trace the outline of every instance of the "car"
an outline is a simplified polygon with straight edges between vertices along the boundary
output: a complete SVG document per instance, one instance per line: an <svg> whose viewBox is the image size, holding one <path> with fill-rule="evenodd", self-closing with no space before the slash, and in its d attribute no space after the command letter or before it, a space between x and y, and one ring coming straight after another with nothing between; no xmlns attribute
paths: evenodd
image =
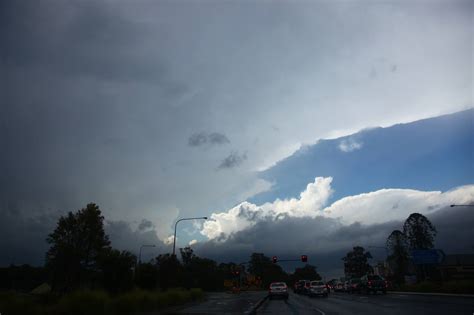
<svg viewBox="0 0 474 315"><path fill-rule="evenodd" d="M287 284L284 282L272 282L269 287L269 299L278 298L282 298L286 300L287 300L289 296Z"/></svg>
<svg viewBox="0 0 474 315"><path fill-rule="evenodd" d="M324 282L320 281L311 281L310 284L309 292L309 296L321 296L328 297L329 292L328 287Z"/></svg>
<svg viewBox="0 0 474 315"><path fill-rule="evenodd" d="M310 285L310 281L308 280L300 280L296 282L295 287L295 293L300 294L308 294Z"/></svg>
<svg viewBox="0 0 474 315"><path fill-rule="evenodd" d="M340 282L337 282L334 286L334 291L337 292L343 292L344 290L344 283L339 281Z"/></svg>
<svg viewBox="0 0 474 315"><path fill-rule="evenodd" d="M361 279L359 278L351 278L348 283L348 287L347 292L352 293L360 293L361 291Z"/></svg>
<svg viewBox="0 0 474 315"><path fill-rule="evenodd" d="M342 291L347 293L347 292L351 291L349 290L350 288L350 284L348 280L344 281L343 285L343 289Z"/></svg>
<svg viewBox="0 0 474 315"><path fill-rule="evenodd" d="M375 294L379 291L380 291L384 294L386 294L388 285L387 281L382 277L378 275L366 275L361 278L361 281L360 286L362 291L368 294L372 292Z"/></svg>

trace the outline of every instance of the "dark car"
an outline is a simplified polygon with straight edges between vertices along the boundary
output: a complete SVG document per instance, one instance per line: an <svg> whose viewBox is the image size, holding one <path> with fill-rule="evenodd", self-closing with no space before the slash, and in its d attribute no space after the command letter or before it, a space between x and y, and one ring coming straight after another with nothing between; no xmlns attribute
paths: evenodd
<svg viewBox="0 0 474 315"><path fill-rule="evenodd" d="M328 297L329 291L327 284L321 281L311 281L310 283L309 296L321 296Z"/></svg>
<svg viewBox="0 0 474 315"><path fill-rule="evenodd" d="M359 278L353 278L349 280L348 285L347 292L352 293L360 293L361 291L361 279Z"/></svg>
<svg viewBox="0 0 474 315"><path fill-rule="evenodd" d="M282 298L286 300L289 298L288 288L285 282L274 282L270 284L269 291L269 297L270 299L277 298Z"/></svg>
<svg viewBox="0 0 474 315"><path fill-rule="evenodd" d="M306 294L309 292L310 282L309 280L300 280L296 282L295 287L295 293L300 294Z"/></svg>
<svg viewBox="0 0 474 315"><path fill-rule="evenodd" d="M361 282L360 287L362 291L368 293L372 293L370 292L376 293L379 291L383 293L384 294L386 294L387 290L387 281L382 277L378 275L366 275L361 278Z"/></svg>

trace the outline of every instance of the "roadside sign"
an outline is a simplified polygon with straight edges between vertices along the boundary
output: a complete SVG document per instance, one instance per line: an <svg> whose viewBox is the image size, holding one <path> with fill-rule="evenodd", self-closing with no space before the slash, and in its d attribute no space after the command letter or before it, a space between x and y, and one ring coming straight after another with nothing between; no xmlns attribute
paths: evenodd
<svg viewBox="0 0 474 315"><path fill-rule="evenodd" d="M412 259L414 264L438 264L442 262L445 256L444 252L442 250L436 249L431 249L429 250L413 250L411 253Z"/></svg>

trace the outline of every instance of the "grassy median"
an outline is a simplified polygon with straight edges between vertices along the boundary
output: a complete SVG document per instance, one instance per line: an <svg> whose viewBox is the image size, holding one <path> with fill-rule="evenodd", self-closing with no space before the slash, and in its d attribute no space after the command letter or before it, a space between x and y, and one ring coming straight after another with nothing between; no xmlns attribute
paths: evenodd
<svg viewBox="0 0 474 315"><path fill-rule="evenodd" d="M149 291L137 289L129 292L114 296L109 295L107 292L99 290L86 290L78 291L59 297L50 294L37 296L8 292L4 292L0 293L0 314L5 315L109 315L115 314L122 315L128 315L139 314L162 310L168 307L179 305L189 302L198 300L204 297L202 289L172 289L164 291Z"/></svg>
<svg viewBox="0 0 474 315"><path fill-rule="evenodd" d="M441 293L464 294L474 294L474 280L449 280L451 281L435 282L430 282L426 281L411 285L403 285L397 288L394 288L394 291L416 292L427 293Z"/></svg>

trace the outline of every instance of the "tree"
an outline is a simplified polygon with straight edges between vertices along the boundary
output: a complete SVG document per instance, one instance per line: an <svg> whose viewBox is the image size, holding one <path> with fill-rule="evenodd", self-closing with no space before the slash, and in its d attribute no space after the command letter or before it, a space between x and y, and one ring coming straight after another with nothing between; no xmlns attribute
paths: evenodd
<svg viewBox="0 0 474 315"><path fill-rule="evenodd" d="M434 239L437 233L436 229L428 219L424 215L417 213L412 213L407 219L404 224L403 229L403 233L406 237L408 242L409 247L411 250L420 249L432 249L434 246Z"/></svg>
<svg viewBox="0 0 474 315"><path fill-rule="evenodd" d="M386 241L386 245L390 253L388 260L391 265L394 272L394 276L395 280L398 284L402 284L404 281L404 276L407 270L409 262L408 247L407 241L404 233L399 230L394 230L389 236Z"/></svg>
<svg viewBox="0 0 474 315"><path fill-rule="evenodd" d="M372 258L370 252L365 252L364 248L360 246L355 246L352 251L348 252L345 257L341 258L344 262L344 270L347 277L360 277L364 275L373 271L371 266L368 263L368 259Z"/></svg>
<svg viewBox="0 0 474 315"><path fill-rule="evenodd" d="M185 266L191 263L194 258L196 258L196 256L194 253L194 252L190 246L184 248L180 248L180 252L183 264Z"/></svg>
<svg viewBox="0 0 474 315"><path fill-rule="evenodd" d="M150 263L141 263L136 271L136 282L137 286L143 289L151 290L156 289L158 285L159 271L157 265Z"/></svg>
<svg viewBox="0 0 474 315"><path fill-rule="evenodd" d="M250 260L248 270L250 273L256 276L263 277L264 269L269 266L273 264L270 258L265 256L263 253L252 253L250 257Z"/></svg>
<svg viewBox="0 0 474 315"><path fill-rule="evenodd" d="M98 270L98 259L100 255L106 251L110 250L110 242L108 238L105 234L103 223L104 218L101 214L99 207L94 203L90 203L86 207L74 213L70 212L65 216L61 216L53 233L49 234L47 241L51 246L46 255L46 264L53 272L53 289L67 291L77 287L82 284L84 274Z"/></svg>
<svg viewBox="0 0 474 315"><path fill-rule="evenodd" d="M115 293L122 292L131 289L133 286L133 269L136 265L136 256L127 251L122 251L111 249L104 252L99 258L99 264L101 271L101 278L104 288L110 292Z"/></svg>
<svg viewBox="0 0 474 315"><path fill-rule="evenodd" d="M175 287L179 287L183 282L183 267L175 255L167 254L160 254L156 259L156 263L158 267L158 275L159 283L162 289L166 289Z"/></svg>
<svg viewBox="0 0 474 315"><path fill-rule="evenodd" d="M436 229L428 219L424 215L417 213L412 213L407 219L404 224L403 229L405 235L407 239L410 250L421 250L432 249L434 246L434 239L437 233ZM425 280L425 279L433 276L437 273L435 269L432 265L417 265L416 267L418 279Z"/></svg>
<svg viewBox="0 0 474 315"><path fill-rule="evenodd" d="M301 268L296 268L294 273L292 276L293 283L299 280L320 280L322 279L320 275L318 273L315 266L308 264Z"/></svg>
<svg viewBox="0 0 474 315"><path fill-rule="evenodd" d="M286 272L284 272L280 265L273 263L270 258L266 256L262 253L252 253L250 259L248 271L252 274L262 279L262 283L264 287L268 286L272 281L288 281L288 276Z"/></svg>

